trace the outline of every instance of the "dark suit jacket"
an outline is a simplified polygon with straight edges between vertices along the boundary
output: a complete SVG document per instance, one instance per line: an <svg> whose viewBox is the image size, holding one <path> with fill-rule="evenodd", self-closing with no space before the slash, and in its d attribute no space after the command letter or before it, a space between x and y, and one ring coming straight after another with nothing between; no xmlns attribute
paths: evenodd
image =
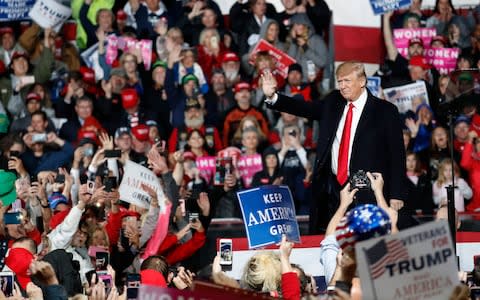
<svg viewBox="0 0 480 300"><path fill-rule="evenodd" d="M404 184L405 172L405 155L401 125L398 110L393 104L375 97L368 91L368 97L357 128L354 138L349 169L350 175L359 170L382 173L385 182L384 191L386 199L395 199L406 200L406 190ZM328 176L331 175L331 150L339 122L343 113L346 102L337 89L319 101L308 102L296 100L284 95L279 94L278 100L272 108L299 116L319 121L319 135L317 143L317 158L315 170L320 186L325 188Z"/></svg>

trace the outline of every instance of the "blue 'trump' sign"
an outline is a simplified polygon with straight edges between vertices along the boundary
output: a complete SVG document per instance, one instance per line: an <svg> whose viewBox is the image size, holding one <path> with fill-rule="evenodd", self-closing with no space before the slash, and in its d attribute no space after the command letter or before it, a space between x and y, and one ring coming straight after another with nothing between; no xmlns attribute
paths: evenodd
<svg viewBox="0 0 480 300"><path fill-rule="evenodd" d="M237 193L241 207L250 249L277 243L281 241L282 234L286 235L288 240L294 242L300 242L300 235L292 196L288 186L270 186L263 186L238 192Z"/></svg>
<svg viewBox="0 0 480 300"><path fill-rule="evenodd" d="M374 14L377 15L383 14L387 12L399 9L411 5L411 0L370 0L370 3L372 7Z"/></svg>
<svg viewBox="0 0 480 300"><path fill-rule="evenodd" d="M32 8L36 0L0 0L0 21L12 21L16 20L29 19L28 13Z"/></svg>
<svg viewBox="0 0 480 300"><path fill-rule="evenodd" d="M370 91L375 97L379 97L380 91L381 81L381 77L375 76L371 76L367 77L367 86Z"/></svg>

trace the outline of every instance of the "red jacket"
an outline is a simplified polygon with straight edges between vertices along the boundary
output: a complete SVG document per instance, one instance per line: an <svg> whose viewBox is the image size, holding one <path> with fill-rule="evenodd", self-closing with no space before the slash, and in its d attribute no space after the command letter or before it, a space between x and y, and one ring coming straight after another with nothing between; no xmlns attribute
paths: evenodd
<svg viewBox="0 0 480 300"><path fill-rule="evenodd" d="M110 245L116 245L118 241L120 234L122 223L122 212L120 211L116 213L114 213L110 212L108 215L107 222L105 226L105 229L107 233L109 240Z"/></svg>
<svg viewBox="0 0 480 300"><path fill-rule="evenodd" d="M282 295L283 299L290 300L300 300L301 296L300 289L300 282L296 273L294 272L283 273L282 276L281 284L282 290Z"/></svg>
<svg viewBox="0 0 480 300"><path fill-rule="evenodd" d="M170 266L184 260L192 255L205 244L206 238L205 232L199 232L195 231L191 239L186 242L182 244L178 244L178 240L175 234L169 232L163 241L158 251L158 254L165 256L167 261Z"/></svg>
<svg viewBox="0 0 480 300"><path fill-rule="evenodd" d="M469 142L465 144L464 149L462 153L461 163L461 167L469 172L469 183L472 188L473 192L473 196L471 201L466 207L466 211L472 211L476 209L480 208L480 153L474 153L474 145Z"/></svg>

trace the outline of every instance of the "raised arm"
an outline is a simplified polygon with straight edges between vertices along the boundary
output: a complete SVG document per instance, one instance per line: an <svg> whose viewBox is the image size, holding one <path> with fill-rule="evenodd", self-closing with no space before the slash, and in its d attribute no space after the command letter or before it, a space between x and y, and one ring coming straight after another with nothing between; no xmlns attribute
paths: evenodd
<svg viewBox="0 0 480 300"><path fill-rule="evenodd" d="M394 61L398 55L398 51L395 45L394 46L392 31L390 23L390 19L393 14L393 12L387 12L387 13L383 15L383 33L385 44L387 51L387 55L390 60Z"/></svg>

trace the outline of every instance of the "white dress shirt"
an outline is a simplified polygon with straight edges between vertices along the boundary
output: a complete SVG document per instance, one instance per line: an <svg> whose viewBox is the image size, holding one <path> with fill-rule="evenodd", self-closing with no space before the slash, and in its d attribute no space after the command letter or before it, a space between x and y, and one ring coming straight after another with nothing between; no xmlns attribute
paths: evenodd
<svg viewBox="0 0 480 300"><path fill-rule="evenodd" d="M352 102L354 106L352 114L352 122L350 136L348 158L348 162L347 166L350 167L350 160L356 131L362 113L366 103L368 94L365 88L364 90L358 99ZM348 102L344 109L343 113L337 128L331 151L331 166L333 174L336 175L338 167L338 160L340 144L342 137L343 131L350 102ZM348 175L350 175L349 172L349 167L348 170Z"/></svg>

